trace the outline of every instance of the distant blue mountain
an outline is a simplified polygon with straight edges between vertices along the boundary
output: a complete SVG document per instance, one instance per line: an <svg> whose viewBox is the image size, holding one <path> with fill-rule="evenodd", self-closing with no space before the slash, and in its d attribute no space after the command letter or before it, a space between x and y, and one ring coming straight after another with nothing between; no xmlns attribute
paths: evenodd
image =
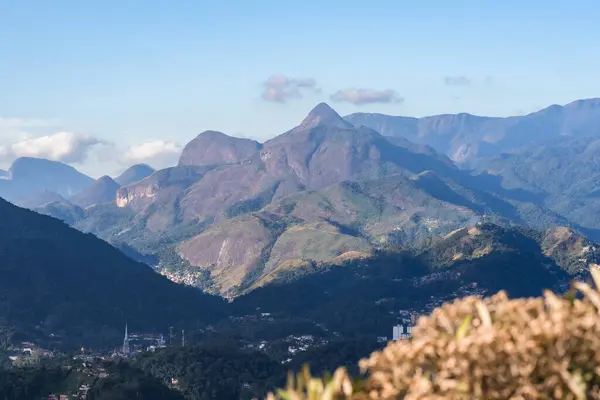
<svg viewBox="0 0 600 400"><path fill-rule="evenodd" d="M356 126L365 126L375 130L384 136L401 137L414 143L431 146L437 151L450 157L454 162L468 166L474 166L483 158L494 157L503 153L514 152L528 146L540 144L558 138L600 137L600 97L575 101L565 105L552 105L536 112L521 116L499 117L478 116L466 113L437 115L418 118L386 115L371 113L357 113L346 116L344 119Z"/></svg>
<svg viewBox="0 0 600 400"><path fill-rule="evenodd" d="M85 188L77 194L70 198L70 202L82 208L85 208L97 204L109 202L114 202L116 198L116 193L120 186L118 183L108 176L103 176L90 185Z"/></svg>
<svg viewBox="0 0 600 400"><path fill-rule="evenodd" d="M61 196L68 198L78 193L84 188L93 183L94 179L78 171L74 168L70 166L60 162L36 158L23 157L15 160L6 174L5 179L0 179L0 196L10 201L14 201L26 198L45 191L55 192Z"/></svg>

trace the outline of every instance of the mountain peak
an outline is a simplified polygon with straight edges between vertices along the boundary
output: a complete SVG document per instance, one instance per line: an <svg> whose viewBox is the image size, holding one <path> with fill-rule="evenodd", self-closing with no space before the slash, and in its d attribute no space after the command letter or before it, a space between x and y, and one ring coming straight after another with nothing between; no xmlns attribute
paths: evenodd
<svg viewBox="0 0 600 400"><path fill-rule="evenodd" d="M341 118L339 114L331 107L326 103L325 102L321 102L314 107L309 114L309 116L313 115L315 116L330 117Z"/></svg>
<svg viewBox="0 0 600 400"><path fill-rule="evenodd" d="M110 176L106 175L104 175L97 179L97 182L116 183Z"/></svg>
<svg viewBox="0 0 600 400"><path fill-rule="evenodd" d="M153 168L146 164L135 164L126 169L123 173L113 180L121 186L125 186L130 184L141 180L153 174L155 171Z"/></svg>
<svg viewBox="0 0 600 400"><path fill-rule="evenodd" d="M50 190L56 192L62 196L68 197L78 192L93 182L94 180L90 177L81 173L71 166L60 162L39 158L25 157L15 159L6 174L2 179L4 185L0 191L0 197L10 200L15 200L29 196L45 190Z"/></svg>
<svg viewBox="0 0 600 400"><path fill-rule="evenodd" d="M116 193L120 186L118 183L109 176L106 175L99 178L93 183L74 196L70 198L71 203L83 208L89 207L89 206L113 201L116 197Z"/></svg>
<svg viewBox="0 0 600 400"><path fill-rule="evenodd" d="M249 139L233 137L217 131L209 131L203 132L185 146L183 150L179 161L179 165L196 165L200 166L207 165L213 165L235 163L250 157L259 151L262 145L259 142Z"/></svg>
<svg viewBox="0 0 600 400"><path fill-rule="evenodd" d="M354 126L346 121L334 110L326 103L321 102L311 110L309 114L295 130L304 130L313 128L320 125L336 126L342 128L351 128Z"/></svg>

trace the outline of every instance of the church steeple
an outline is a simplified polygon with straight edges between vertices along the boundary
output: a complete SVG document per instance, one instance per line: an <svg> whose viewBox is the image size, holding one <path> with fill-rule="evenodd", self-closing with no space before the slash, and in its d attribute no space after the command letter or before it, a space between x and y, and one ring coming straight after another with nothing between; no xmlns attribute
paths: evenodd
<svg viewBox="0 0 600 400"><path fill-rule="evenodd" d="M122 352L124 355L128 355L130 352L129 340L128 331L128 324L126 323L125 329L125 333L123 345Z"/></svg>

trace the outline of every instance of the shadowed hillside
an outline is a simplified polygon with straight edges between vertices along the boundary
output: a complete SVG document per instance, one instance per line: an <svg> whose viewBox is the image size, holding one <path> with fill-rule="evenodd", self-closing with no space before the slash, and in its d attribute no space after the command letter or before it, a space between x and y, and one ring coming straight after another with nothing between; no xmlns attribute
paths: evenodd
<svg viewBox="0 0 600 400"><path fill-rule="evenodd" d="M164 329L169 324L194 327L204 324L224 315L224 305L222 301L195 290L178 285L155 273L146 265L135 262L116 249L92 235L82 233L55 219L22 209L0 200L0 292L4 294L0 300L0 321L25 337L48 337L52 332L59 343L107 343L122 336L122 329L126 321L140 330Z"/></svg>

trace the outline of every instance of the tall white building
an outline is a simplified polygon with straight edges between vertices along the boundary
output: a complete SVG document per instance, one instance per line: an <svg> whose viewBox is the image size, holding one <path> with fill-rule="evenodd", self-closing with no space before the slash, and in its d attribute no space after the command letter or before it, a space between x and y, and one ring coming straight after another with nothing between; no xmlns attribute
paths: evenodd
<svg viewBox="0 0 600 400"><path fill-rule="evenodd" d="M406 326L401 325L397 325L393 327L393 340L407 339L412 337L412 326L409 325L405 327Z"/></svg>
<svg viewBox="0 0 600 400"><path fill-rule="evenodd" d="M415 313L411 314L410 324L398 324L393 327L393 340L408 339L412 337L412 330L416 323L416 319L417 317Z"/></svg>

